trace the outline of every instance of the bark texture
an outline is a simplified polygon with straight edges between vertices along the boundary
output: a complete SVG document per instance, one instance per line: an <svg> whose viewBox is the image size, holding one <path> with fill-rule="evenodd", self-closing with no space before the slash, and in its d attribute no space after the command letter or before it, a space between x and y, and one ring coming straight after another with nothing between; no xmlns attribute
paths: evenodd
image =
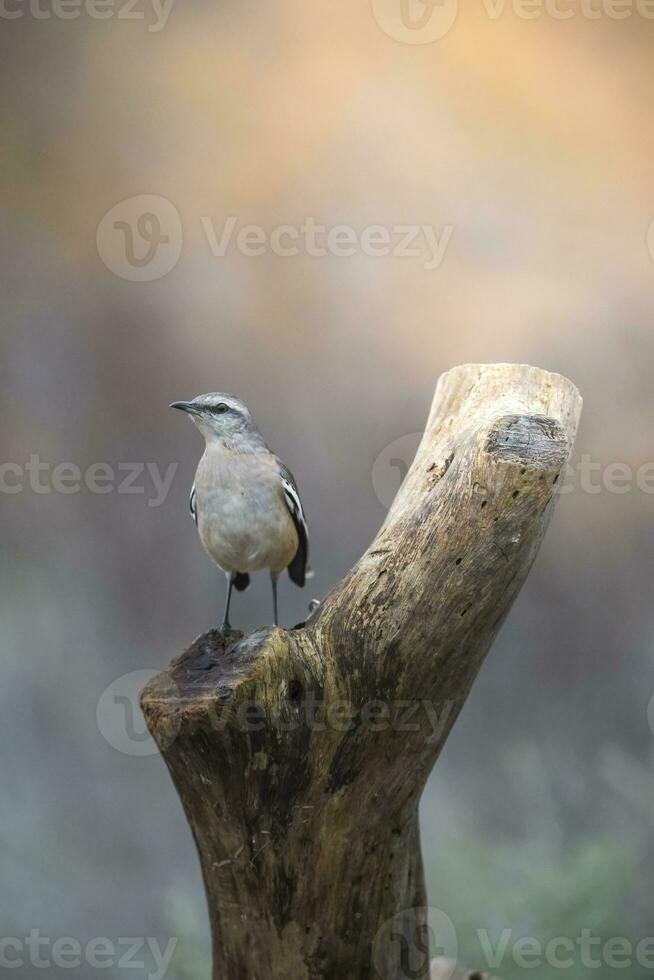
<svg viewBox="0 0 654 980"><path fill-rule="evenodd" d="M418 803L425 783L481 665L530 568L551 515L557 480L571 452L582 403L576 388L563 377L523 365L468 365L453 369L440 379L424 436L412 466L380 532L366 553L301 629L266 628L247 636L214 632L202 636L145 689L141 700L147 723L164 756L185 809L198 848L209 905L216 980L407 980L429 975L429 962L420 940L429 930L418 824Z"/></svg>

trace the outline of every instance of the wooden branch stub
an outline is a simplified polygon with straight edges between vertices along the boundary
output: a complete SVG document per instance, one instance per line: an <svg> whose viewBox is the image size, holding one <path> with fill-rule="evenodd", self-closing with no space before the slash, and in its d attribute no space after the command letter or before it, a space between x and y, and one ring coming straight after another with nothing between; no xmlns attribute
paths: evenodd
<svg viewBox="0 0 654 980"><path fill-rule="evenodd" d="M417 816L421 791L483 661L530 568L550 518L558 478L570 455L581 408L579 393L567 379L524 365L467 365L441 377L426 429L414 462L373 545L303 627L293 632L271 627L248 636L206 634L146 688L141 699L146 720L165 757L197 842L207 892L213 936L215 980L406 980L397 943L387 940L383 925L402 911L415 930L425 929L426 905Z"/></svg>

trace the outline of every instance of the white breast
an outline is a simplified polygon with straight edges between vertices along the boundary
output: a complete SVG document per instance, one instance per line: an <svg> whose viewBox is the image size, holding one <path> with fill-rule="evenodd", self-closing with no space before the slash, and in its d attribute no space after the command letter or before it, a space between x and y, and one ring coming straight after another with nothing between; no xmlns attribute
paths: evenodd
<svg viewBox="0 0 654 980"><path fill-rule="evenodd" d="M196 508L200 538L207 553L226 572L250 572L268 568L277 574L290 563L297 549L298 539L291 516L285 503L274 457L268 453L233 453L217 447L209 447L201 459L196 475Z"/></svg>

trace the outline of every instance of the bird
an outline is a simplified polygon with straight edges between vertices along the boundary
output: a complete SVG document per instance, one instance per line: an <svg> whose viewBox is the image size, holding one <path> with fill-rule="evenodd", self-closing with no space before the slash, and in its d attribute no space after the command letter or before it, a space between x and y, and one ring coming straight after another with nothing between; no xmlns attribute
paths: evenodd
<svg viewBox="0 0 654 980"><path fill-rule="evenodd" d="M227 591L221 630L223 634L230 630L229 614L232 589L243 591L249 586L251 573L268 568L272 585L274 624L279 622L277 584L279 575L286 568L293 583L302 588L311 573L308 566L309 540L307 524L297 485L291 471L267 446L247 406L239 399L228 393L214 392L198 396L191 400L172 402L170 406L187 414L205 439L205 450L199 462L190 495L190 511L197 527L202 545L210 558L227 576Z"/></svg>

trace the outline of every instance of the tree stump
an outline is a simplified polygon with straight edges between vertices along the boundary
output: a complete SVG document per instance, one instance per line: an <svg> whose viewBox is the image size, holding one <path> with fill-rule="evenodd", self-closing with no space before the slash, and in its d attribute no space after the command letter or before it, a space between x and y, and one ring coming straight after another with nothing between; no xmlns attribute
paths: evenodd
<svg viewBox="0 0 654 980"><path fill-rule="evenodd" d="M206 633L146 687L141 698L145 718L169 768L196 841L206 888L212 932L215 980L407 980L405 950L393 921L405 936L427 936L428 925L417 807L426 781L482 663L531 566L551 516L557 481L571 453L581 408L580 394L568 379L532 367L500 364L459 366L441 377L418 453L381 530L366 553L299 630L268 627L249 635ZM429 958L425 948L423 973L411 967L411 978L429 975Z"/></svg>

